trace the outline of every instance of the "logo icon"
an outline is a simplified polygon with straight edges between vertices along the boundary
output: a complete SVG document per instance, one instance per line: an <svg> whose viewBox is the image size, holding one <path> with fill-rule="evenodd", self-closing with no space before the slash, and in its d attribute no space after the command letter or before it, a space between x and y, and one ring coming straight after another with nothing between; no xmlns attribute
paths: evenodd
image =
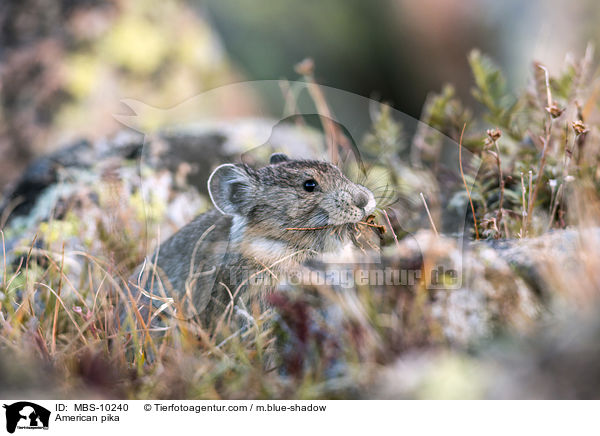
<svg viewBox="0 0 600 436"><path fill-rule="evenodd" d="M17 402L10 405L2 405L6 410L6 428L9 433L14 433L17 428L22 429L48 429L50 416L51 412L43 407L31 402L21 401L23 402Z"/></svg>

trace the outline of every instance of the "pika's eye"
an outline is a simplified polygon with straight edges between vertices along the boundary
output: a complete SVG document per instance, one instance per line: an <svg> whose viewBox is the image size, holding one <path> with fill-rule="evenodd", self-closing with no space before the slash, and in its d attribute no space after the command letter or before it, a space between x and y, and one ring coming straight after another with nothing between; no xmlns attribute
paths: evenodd
<svg viewBox="0 0 600 436"><path fill-rule="evenodd" d="M304 190L308 192L313 192L318 185L318 183L313 179L309 179L304 182L303 185Z"/></svg>

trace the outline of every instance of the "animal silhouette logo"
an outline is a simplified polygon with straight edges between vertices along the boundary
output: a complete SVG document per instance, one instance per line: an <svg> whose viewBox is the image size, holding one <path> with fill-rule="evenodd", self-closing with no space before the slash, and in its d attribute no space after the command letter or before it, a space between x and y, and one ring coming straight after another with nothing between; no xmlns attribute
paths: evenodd
<svg viewBox="0 0 600 436"><path fill-rule="evenodd" d="M43 407L31 402L22 401L7 405L2 405L6 410L6 428L9 433L14 433L17 428L22 429L48 429L50 416L51 412Z"/></svg>

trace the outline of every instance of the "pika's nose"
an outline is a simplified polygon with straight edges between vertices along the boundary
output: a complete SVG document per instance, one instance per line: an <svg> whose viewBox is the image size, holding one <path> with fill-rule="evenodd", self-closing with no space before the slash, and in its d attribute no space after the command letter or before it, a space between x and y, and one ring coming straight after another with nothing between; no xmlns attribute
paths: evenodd
<svg viewBox="0 0 600 436"><path fill-rule="evenodd" d="M364 191L360 190L354 196L354 202L356 206L362 209L366 207L369 201L369 197L368 196Z"/></svg>

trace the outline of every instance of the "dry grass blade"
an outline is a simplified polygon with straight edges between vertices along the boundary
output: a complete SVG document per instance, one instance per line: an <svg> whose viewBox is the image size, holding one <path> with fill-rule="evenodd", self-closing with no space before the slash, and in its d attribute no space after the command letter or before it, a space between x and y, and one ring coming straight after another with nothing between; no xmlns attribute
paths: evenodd
<svg viewBox="0 0 600 436"><path fill-rule="evenodd" d="M56 336L57 330L58 308L58 299L55 303L54 312L54 316L52 328L52 333L51 338L52 336L51 349L52 353L54 354L56 350ZM65 247L63 242L62 249L62 258L61 262L59 283L57 291L57 295L60 297L62 286L64 271L64 251Z"/></svg>
<svg viewBox="0 0 600 436"><path fill-rule="evenodd" d="M395 233L388 215L386 211L384 210L382 210L394 239L396 245L399 249L400 246L396 233Z"/></svg>
<svg viewBox="0 0 600 436"><path fill-rule="evenodd" d="M471 194L468 188L464 174L462 162L462 145L464 132L466 127L466 123L464 123L461 133L458 146L459 146L459 167L461 175L462 180L468 197L473 217L476 240L480 240L479 236L477 220L472 199Z"/></svg>
<svg viewBox="0 0 600 436"><path fill-rule="evenodd" d="M545 167L547 154L548 144L550 140L550 129L549 127L545 138L542 138L543 145L542 156L541 154L540 164L538 169L536 182L528 206L528 215L527 217L528 229L530 228L533 211L533 208L539 192L542 183L543 173ZM548 125L552 124L552 120L548 120Z"/></svg>
<svg viewBox="0 0 600 436"><path fill-rule="evenodd" d="M285 230L296 231L303 231L316 230L320 230L329 228L334 227L331 225L324 225L326 226L312 227L297 227L285 228Z"/></svg>
<svg viewBox="0 0 600 436"><path fill-rule="evenodd" d="M495 135L487 133L495 147L495 158L497 166L499 183L500 195L497 216L496 220L498 228L503 222L505 231L505 237L508 238L510 237L508 229L506 220L503 220L504 215L504 211L503 204L504 206L505 188L505 183L502 168L500 151L498 143L498 139ZM500 132L497 128L495 132Z"/></svg>
<svg viewBox="0 0 600 436"><path fill-rule="evenodd" d="M422 200L429 219L431 225L436 237L439 236L439 235L432 217L425 198L422 192L421 191L420 196Z"/></svg>
<svg viewBox="0 0 600 436"><path fill-rule="evenodd" d="M296 71L306 79L309 93L314 102L321 120L325 133L330 153L332 163L338 163L339 157L338 145L347 149L351 148L347 139L333 120L333 118L325 97L320 87L314 79L314 61L309 58L299 63L296 67Z"/></svg>
<svg viewBox="0 0 600 436"><path fill-rule="evenodd" d="M80 327L75 320L67 308L62 299L51 287L44 283L36 282L36 284L45 288L49 290L56 298L56 299L61 305L65 311L65 312L75 327L84 344L87 344L87 340Z"/></svg>
<svg viewBox="0 0 600 436"><path fill-rule="evenodd" d="M521 173L521 178L522 200L522 216L521 229L519 233L520 238L522 238L526 237L527 233L526 224L527 208L525 196L525 189L524 176L522 172Z"/></svg>
<svg viewBox="0 0 600 436"><path fill-rule="evenodd" d="M21 271L23 265L24 259L21 257L19 264L15 272L12 276L11 278L6 285L5 289L7 292L9 291L13 281L17 278Z"/></svg>
<svg viewBox="0 0 600 436"><path fill-rule="evenodd" d="M543 147L535 185L529 201L527 214L527 225L528 231L531 224L533 209L540 188L542 183L543 173L545 167L548 149L551 138L553 121L554 117L551 111L549 110L545 129L546 131L545 138L541 138L543 145ZM548 70L539 64L538 67L544 70L546 79L547 97L549 106L547 108L552 109L552 98L549 79L549 75Z"/></svg>

